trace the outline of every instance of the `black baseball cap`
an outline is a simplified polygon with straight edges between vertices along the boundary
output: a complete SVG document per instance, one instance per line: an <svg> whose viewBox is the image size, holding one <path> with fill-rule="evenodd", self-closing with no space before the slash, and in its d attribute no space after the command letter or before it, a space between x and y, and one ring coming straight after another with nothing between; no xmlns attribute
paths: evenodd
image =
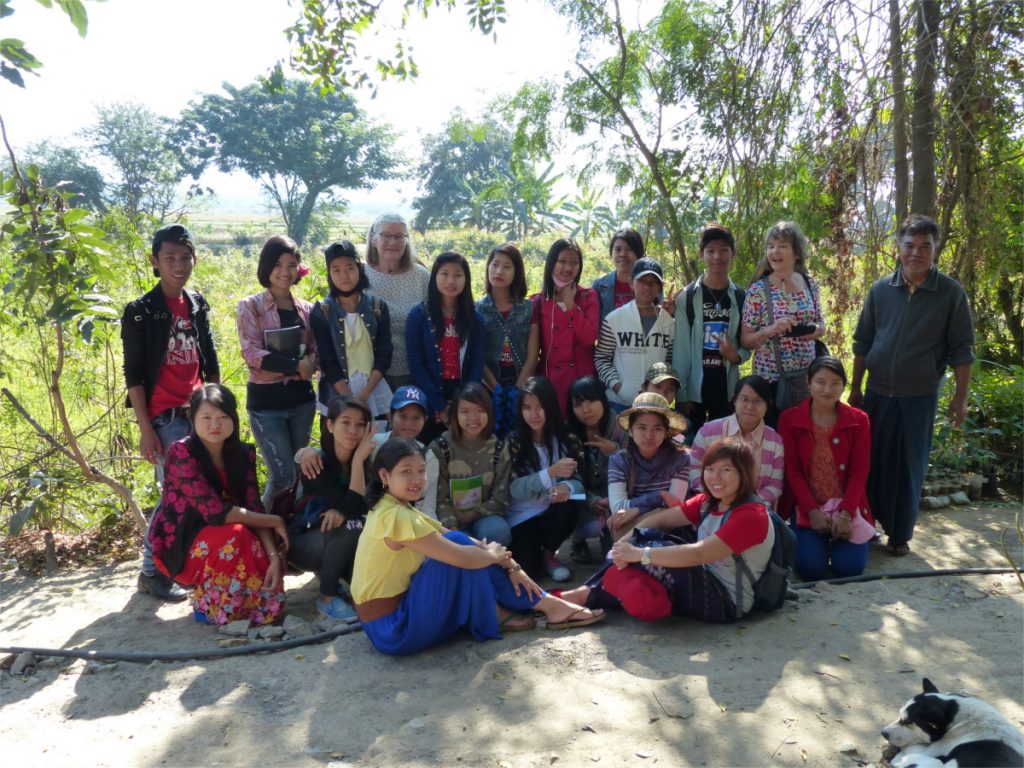
<svg viewBox="0 0 1024 768"><path fill-rule="evenodd" d="M722 240L726 241L730 248L735 252L735 239L733 234L728 228L716 223L708 223L702 231L700 237L700 250L702 251L709 242L716 240Z"/></svg>
<svg viewBox="0 0 1024 768"><path fill-rule="evenodd" d="M634 266L631 279L635 280L646 275L653 275L658 278L659 282L664 283L663 269L660 263L655 259L649 257L645 257L637 260Z"/></svg>
<svg viewBox="0 0 1024 768"><path fill-rule="evenodd" d="M155 232L152 242L152 251L155 256L158 253L162 244L165 243L191 244L192 237L189 231L181 224L173 224L162 227Z"/></svg>

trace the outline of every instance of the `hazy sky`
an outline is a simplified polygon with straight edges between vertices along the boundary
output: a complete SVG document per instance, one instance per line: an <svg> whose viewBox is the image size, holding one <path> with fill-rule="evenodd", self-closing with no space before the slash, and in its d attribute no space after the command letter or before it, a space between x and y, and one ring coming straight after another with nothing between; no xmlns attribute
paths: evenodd
<svg viewBox="0 0 1024 768"><path fill-rule="evenodd" d="M39 77L28 77L25 90L0 80L0 110L16 150L41 139L78 140L82 129L93 121L96 104L138 100L161 115L173 116L200 93L219 91L223 81L242 86L268 71L277 59L288 59L288 45L283 30L295 20L298 11L284 0L110 0L102 3L86 2L90 20L87 37L81 39L66 16L27 0L17 0L14 15L0 22L0 36L24 39L30 51L45 62ZM401 149L415 162L421 134L436 132L456 106L474 116L497 94L513 92L521 83L544 76L555 77L571 67L576 45L564 22L540 0L516 0L510 4L508 23L499 26L497 42L470 29L461 9L453 13L435 11L427 21L414 20L408 33L422 74L415 83L383 83L375 100L366 92L356 97L370 115L390 122L402 135ZM407 206L417 191L411 182L387 184L373 191L349 195L354 209ZM254 182L243 175L218 175L205 178L226 205L243 198L259 199ZM393 25L360 42L368 52L391 49L396 32Z"/></svg>

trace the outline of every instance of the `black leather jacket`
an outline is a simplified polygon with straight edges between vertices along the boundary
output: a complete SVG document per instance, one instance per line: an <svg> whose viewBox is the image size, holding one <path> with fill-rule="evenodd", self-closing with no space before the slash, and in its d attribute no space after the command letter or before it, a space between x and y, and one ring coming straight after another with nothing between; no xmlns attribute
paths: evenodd
<svg viewBox="0 0 1024 768"><path fill-rule="evenodd" d="M170 339L172 317L159 284L150 291L127 305L122 316L121 329L126 387L143 386L148 404L164 361ZM203 381L218 381L220 376L218 359L209 321L210 308L204 297L197 291L185 289L184 294L188 303L190 316L198 341L200 376ZM130 399L125 402L131 407Z"/></svg>

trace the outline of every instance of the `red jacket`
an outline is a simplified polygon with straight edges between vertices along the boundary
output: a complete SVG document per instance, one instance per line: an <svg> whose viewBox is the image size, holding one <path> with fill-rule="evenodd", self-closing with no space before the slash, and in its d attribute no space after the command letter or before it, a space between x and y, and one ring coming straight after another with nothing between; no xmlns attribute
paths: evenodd
<svg viewBox="0 0 1024 768"><path fill-rule="evenodd" d="M535 373L548 378L554 386L558 397L563 416L568 414L568 391L572 383L583 376L596 374L594 359L594 347L599 331L599 299L596 291L578 285L574 305L567 313L558 308L555 299L545 299L542 292L531 297L535 305L533 321L539 324L540 338L540 358Z"/></svg>
<svg viewBox="0 0 1024 768"><path fill-rule="evenodd" d="M831 440L832 454L840 485L844 490L842 508L852 514L859 508L868 521L873 523L874 519L869 507L866 492L866 483L870 467L870 423L866 413L840 402ZM810 461L814 445L813 421L811 415L811 399L782 412L779 419L778 430L783 439L785 452L785 487L779 510L780 516L787 517L795 503L798 527L810 527L809 511L818 506L808 483Z"/></svg>

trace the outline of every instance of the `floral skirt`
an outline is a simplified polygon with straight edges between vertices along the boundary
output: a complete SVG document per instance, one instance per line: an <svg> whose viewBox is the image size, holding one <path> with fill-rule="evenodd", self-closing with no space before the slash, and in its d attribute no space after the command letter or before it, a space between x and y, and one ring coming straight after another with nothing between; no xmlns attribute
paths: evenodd
<svg viewBox="0 0 1024 768"><path fill-rule="evenodd" d="M222 625L235 620L248 619L255 625L271 624L284 608L285 596L283 592L272 592L263 588L264 578L269 566L269 560L256 534L242 523L204 527L194 539L182 571L174 577L177 582L193 586L192 603L195 613L213 624Z"/></svg>

